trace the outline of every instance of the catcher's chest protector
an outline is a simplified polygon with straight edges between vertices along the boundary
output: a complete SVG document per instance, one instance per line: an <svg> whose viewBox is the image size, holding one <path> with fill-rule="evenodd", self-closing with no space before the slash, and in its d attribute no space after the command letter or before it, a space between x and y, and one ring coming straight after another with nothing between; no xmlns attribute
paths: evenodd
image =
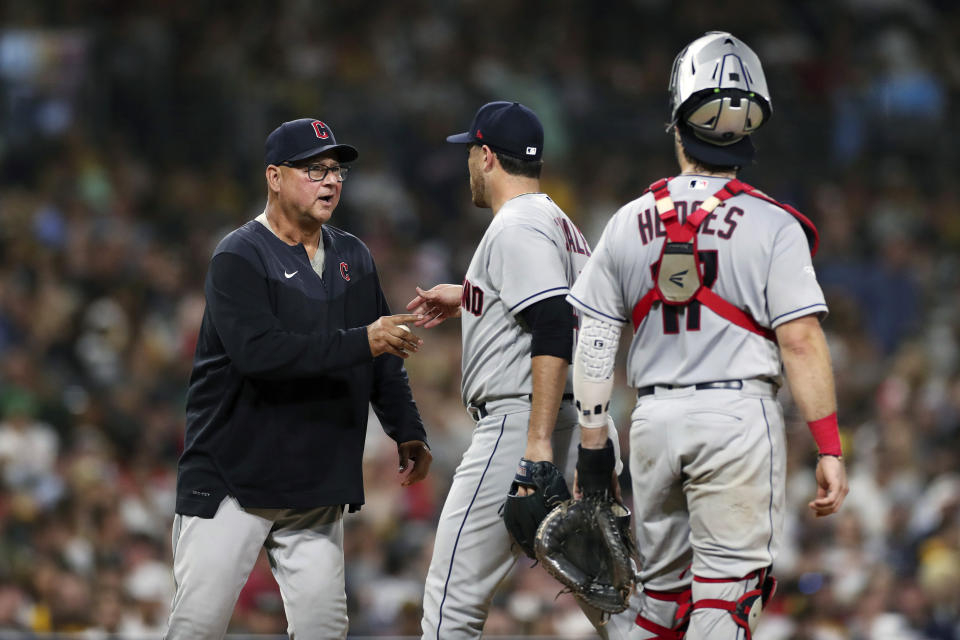
<svg viewBox="0 0 960 640"><path fill-rule="evenodd" d="M725 319L772 341L776 340L774 332L758 323L750 314L712 292L703 282L703 270L697 248L697 231L705 219L724 201L740 193L744 193L779 206L796 217L807 235L811 245L811 254L815 253L818 242L817 231L811 222L793 208L780 204L747 184L735 179L729 181L718 191L704 201L699 208L689 215L684 222L680 222L668 189L669 179L661 179L647 189L654 194L657 211L667 233L656 268L654 287L637 302L631 314L635 331L657 301L672 306L686 306L693 300L697 300Z"/></svg>
<svg viewBox="0 0 960 640"><path fill-rule="evenodd" d="M715 209L720 202L715 195L705 201L683 225L679 224L675 208L666 185L655 193L657 210L666 228L668 239L663 245L654 284L658 297L664 304L678 306L685 305L691 301L703 285L702 273L697 248L697 237L696 232L700 222Z"/></svg>

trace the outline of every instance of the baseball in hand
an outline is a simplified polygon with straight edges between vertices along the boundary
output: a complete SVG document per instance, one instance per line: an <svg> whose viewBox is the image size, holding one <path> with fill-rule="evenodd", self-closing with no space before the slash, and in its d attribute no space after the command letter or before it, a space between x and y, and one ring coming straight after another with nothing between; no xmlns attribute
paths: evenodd
<svg viewBox="0 0 960 640"><path fill-rule="evenodd" d="M401 329L408 333L411 333L410 329L404 324L397 324L396 326ZM407 353L407 351L406 347L404 347L400 350L404 352L402 353Z"/></svg>

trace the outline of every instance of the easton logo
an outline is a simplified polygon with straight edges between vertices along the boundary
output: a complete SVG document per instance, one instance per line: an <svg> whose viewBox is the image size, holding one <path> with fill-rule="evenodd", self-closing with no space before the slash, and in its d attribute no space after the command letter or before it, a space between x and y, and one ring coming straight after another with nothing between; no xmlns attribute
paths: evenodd
<svg viewBox="0 0 960 640"><path fill-rule="evenodd" d="M669 277L670 282L679 287L684 287L683 280L684 276L687 274L687 270L685 270L674 274Z"/></svg>
<svg viewBox="0 0 960 640"><path fill-rule="evenodd" d="M346 281L350 282L349 268L347 262L340 262L339 267L340 274L342 278Z"/></svg>
<svg viewBox="0 0 960 640"><path fill-rule="evenodd" d="M322 139L328 139L330 136L328 127L322 121L316 120L311 123L315 131L317 138Z"/></svg>

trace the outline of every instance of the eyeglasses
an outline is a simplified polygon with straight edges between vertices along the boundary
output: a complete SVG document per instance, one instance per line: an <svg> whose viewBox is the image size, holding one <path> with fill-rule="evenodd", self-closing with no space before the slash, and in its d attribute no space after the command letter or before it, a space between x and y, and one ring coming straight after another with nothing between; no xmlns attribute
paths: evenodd
<svg viewBox="0 0 960 640"><path fill-rule="evenodd" d="M306 171L311 181L321 181L325 180L328 174L332 172L335 178L339 182L343 182L349 170L348 167L341 165L332 165L312 164L305 166L297 167L287 162L284 163L288 167L297 168Z"/></svg>

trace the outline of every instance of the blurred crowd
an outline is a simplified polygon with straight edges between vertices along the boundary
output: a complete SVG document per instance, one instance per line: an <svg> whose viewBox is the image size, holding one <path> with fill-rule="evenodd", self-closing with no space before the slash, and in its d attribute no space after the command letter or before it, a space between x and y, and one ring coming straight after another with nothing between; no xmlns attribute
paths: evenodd
<svg viewBox="0 0 960 640"><path fill-rule="evenodd" d="M75 632L90 639L160 637L173 588L169 564L176 463L183 439L185 391L203 305L202 286L210 251L222 236L263 210L262 140L283 119L318 116L361 152L332 223L360 236L372 248L391 307L400 311L418 286L459 281L490 216L470 204L463 150L442 140L464 128L478 105L493 99L518 99L538 112L546 127L544 187L595 244L609 215L657 178L674 173L671 139L664 131L669 64L683 44L711 28L731 30L759 51L773 96L774 118L756 137L758 160L741 177L805 212L819 227L823 244L814 262L832 310L824 325L833 355L851 493L840 515L812 519L805 504L815 494L813 442L784 390L790 448L787 544L775 568L781 587L754 637L758 640L960 640L960 195L957 133L949 114L960 105L960 7L950 0L840 0L836 2L639 0L606 3L487 0L235 3L98 0L11 1L0 4L0 632ZM428 481L404 490L397 482L395 448L371 417L364 467L366 506L346 519L347 585L352 636L418 635L420 602L437 514L473 426L459 400L459 328L448 323L425 334L426 346L406 363L436 458ZM523 558L494 602L486 634L589 638L589 624L555 582ZM232 633L282 634L285 626L279 592L262 557L237 603ZM621 384L612 408L625 445L632 394Z"/></svg>

